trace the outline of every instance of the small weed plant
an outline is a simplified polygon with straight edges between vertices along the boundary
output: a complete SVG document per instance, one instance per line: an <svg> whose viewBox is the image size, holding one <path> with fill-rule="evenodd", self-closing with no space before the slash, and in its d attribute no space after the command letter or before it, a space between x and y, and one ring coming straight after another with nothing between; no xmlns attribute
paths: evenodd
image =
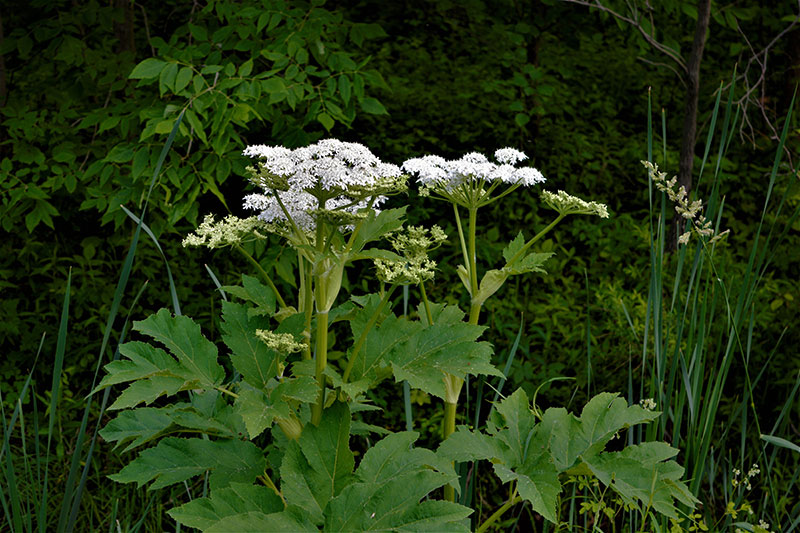
<svg viewBox="0 0 800 533"><path fill-rule="evenodd" d="M541 203L555 212L553 220L534 235L513 237L493 266L477 263L478 210L524 188L538 187L546 180L538 170L522 165L527 155L509 147L496 151L494 161L474 152L454 161L432 156L410 159L401 166L384 163L362 145L328 139L297 149L261 145L247 148L249 180L259 190L243 199L245 207L258 213L250 218L207 219L183 244L236 250L249 258L254 276L243 275L241 285L219 287L223 296L220 346L209 340L191 318L164 309L132 326L142 339L122 344L120 359L105 365L106 375L95 390L124 385L109 408L116 413L100 435L126 450L141 450L113 479L154 489L200 480L206 494L168 511L177 522L206 531L444 531L489 530L511 507L523 501L557 529L568 528L560 509L568 485L582 484L626 512L636 512L641 529L684 518L698 503L683 480L684 469L674 460L679 450L660 440L607 447L626 428L655 421L660 415L651 404L637 405L607 391L592 397L577 416L560 407L540 411L521 388L494 402L485 425L471 427L456 424L463 406L462 386L469 377L506 378L492 363L493 347L485 340L480 309L513 276L542 274L550 254L533 251L537 242L570 215L609 216L605 206L564 193L541 191ZM438 226L407 225L404 206L380 210L389 197L406 193L409 176L415 177L421 196L452 210L464 262L456 268L469 302L469 310L429 300L425 288L435 277L437 266L430 253L449 239ZM418 431L391 432L363 414L380 409L371 401L371 392L392 380L442 400L443 424L440 444L431 450L418 443ZM241 243L276 235L297 254L293 293L282 293L259 259L248 254ZM487 461L510 496L498 507L477 517L458 463ZM355 262L371 262L376 275L373 293L344 292L343 275ZM397 288L410 287L420 297L415 312L396 314ZM613 507L590 502L580 511L613 518ZM352 446L356 438L367 443L365 449Z"/></svg>

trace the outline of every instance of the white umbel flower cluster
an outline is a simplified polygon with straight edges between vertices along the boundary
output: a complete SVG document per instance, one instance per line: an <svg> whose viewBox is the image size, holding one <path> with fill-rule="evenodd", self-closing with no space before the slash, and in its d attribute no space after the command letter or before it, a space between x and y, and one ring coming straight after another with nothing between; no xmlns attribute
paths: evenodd
<svg viewBox="0 0 800 533"><path fill-rule="evenodd" d="M354 186L361 187L375 185L383 179L401 176L401 171L398 166L382 162L366 147L358 143L345 142L334 139L324 139L315 144L291 150L284 147L257 145L247 147L242 154L258 159L259 170L266 171L270 174L286 178L291 189L312 189L319 187L327 191L346 190Z"/></svg>
<svg viewBox="0 0 800 533"><path fill-rule="evenodd" d="M448 161L441 157L432 155L407 160L401 167L408 173L417 175L419 183L426 189L439 189L445 192L451 191L463 184L469 182L481 182L485 183L498 182L514 185L532 186L544 182L545 178L537 169L530 167L514 167L516 163L527 159L526 153L510 148L502 148L495 152L496 163L491 162L483 155L475 152L466 154L461 159Z"/></svg>
<svg viewBox="0 0 800 533"><path fill-rule="evenodd" d="M363 145L331 139L326 139L312 145L292 150L284 147L260 145L248 146L242 154L259 160L250 169L252 182L262 188L264 192L249 195L244 198L244 208L260 211L259 218L267 222L292 222L302 231L313 231L320 213L328 211L328 219L339 218L346 221L356 217L359 212L369 207L373 209L387 199L383 194L400 190L405 186L399 166L382 162ZM330 217L332 211L340 213L344 217Z"/></svg>

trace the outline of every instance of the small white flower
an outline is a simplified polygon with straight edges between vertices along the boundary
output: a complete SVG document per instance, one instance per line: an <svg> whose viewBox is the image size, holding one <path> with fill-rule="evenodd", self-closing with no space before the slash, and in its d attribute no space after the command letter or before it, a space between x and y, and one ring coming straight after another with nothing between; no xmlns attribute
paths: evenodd
<svg viewBox="0 0 800 533"><path fill-rule="evenodd" d="M653 398L649 398L645 399L642 399L639 403L640 406L644 409L649 410L651 411L656 409L657 405Z"/></svg>
<svg viewBox="0 0 800 533"><path fill-rule="evenodd" d="M527 155L520 151L508 147L497 150L494 155L497 161L501 163L507 163L514 164L520 161L527 159Z"/></svg>

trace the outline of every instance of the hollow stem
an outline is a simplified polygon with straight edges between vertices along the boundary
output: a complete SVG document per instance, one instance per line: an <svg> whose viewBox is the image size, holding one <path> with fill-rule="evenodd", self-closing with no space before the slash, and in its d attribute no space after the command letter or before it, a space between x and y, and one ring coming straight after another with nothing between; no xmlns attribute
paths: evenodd
<svg viewBox="0 0 800 533"><path fill-rule="evenodd" d="M446 440L455 430L455 419L457 404L445 401L445 406L443 436L442 441ZM447 484L444 488L444 500L453 502L455 499L455 492L453 487Z"/></svg>
<svg viewBox="0 0 800 533"><path fill-rule="evenodd" d="M324 373L327 363L327 347L328 325L328 310L321 312L317 312L316 316L317 322L315 359L316 359L315 375L319 388L318 398L316 403L312 407L312 422L316 427L321 420L325 399L325 378Z"/></svg>
<svg viewBox="0 0 800 533"><path fill-rule="evenodd" d="M422 281L419 285L423 302L425 309L428 322L429 326L433 324L433 320L431 311L424 284Z"/></svg>

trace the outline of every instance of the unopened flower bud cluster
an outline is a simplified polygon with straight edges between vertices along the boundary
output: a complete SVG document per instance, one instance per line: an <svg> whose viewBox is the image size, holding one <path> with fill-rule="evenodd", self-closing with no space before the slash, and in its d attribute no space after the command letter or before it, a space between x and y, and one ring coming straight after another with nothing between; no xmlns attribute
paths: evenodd
<svg viewBox="0 0 800 533"><path fill-rule="evenodd" d="M730 230L726 230L716 235L711 221L706 219L700 212L702 208L702 199L689 202L687 193L684 186L677 187L677 177L667 180L666 173L658 171L658 165L647 161L641 161L647 170L650 178L658 190L666 193L668 197L675 204L675 209L678 214L691 223L694 230L699 236L710 238L709 244L713 244L728 234ZM679 244L687 244L691 235L691 229L678 237Z"/></svg>
<svg viewBox="0 0 800 533"><path fill-rule="evenodd" d="M267 345L271 349L279 353L288 354L303 351L307 346L303 343L297 342L292 334L286 333L277 333L270 331L261 329L257 329L255 333L256 337Z"/></svg>
<svg viewBox="0 0 800 533"><path fill-rule="evenodd" d="M269 225L255 217L251 217L244 219L231 215L226 216L223 220L216 222L213 215L206 215L203 221L194 233L187 236L182 242L182 246L206 246L210 248L216 248L241 244L246 237L266 238L264 233L272 231Z"/></svg>
<svg viewBox="0 0 800 533"><path fill-rule="evenodd" d="M548 206L562 215L571 215L578 214L595 215L604 218L608 218L609 214L606 205L594 201L588 202L577 197L571 195L560 189L556 194L548 191L542 191L541 196L542 201Z"/></svg>
<svg viewBox="0 0 800 533"><path fill-rule="evenodd" d="M397 283L418 284L433 278L436 265L428 256L429 251L439 247L448 237L439 226L435 225L429 230L420 226L410 226L389 236L388 238L395 250L402 256L401 260L378 259L374 261L378 277L384 282Z"/></svg>

